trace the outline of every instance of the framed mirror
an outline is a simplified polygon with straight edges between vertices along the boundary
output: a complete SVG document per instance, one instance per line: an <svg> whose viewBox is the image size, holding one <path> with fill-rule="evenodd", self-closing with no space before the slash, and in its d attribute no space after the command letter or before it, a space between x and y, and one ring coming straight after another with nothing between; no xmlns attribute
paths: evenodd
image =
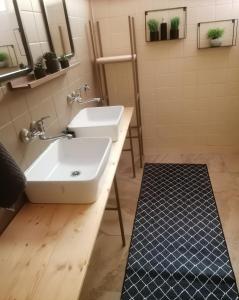
<svg viewBox="0 0 239 300"><path fill-rule="evenodd" d="M68 15L66 4L65 0L40 0L45 21L51 51L55 52L59 56L65 54L69 57L74 56L74 45L72 37Z"/></svg>
<svg viewBox="0 0 239 300"><path fill-rule="evenodd" d="M20 16L20 12L18 7L17 0L0 0L0 20L1 24L0 31L0 82L8 80L12 78L24 75L31 71L33 65L31 56L24 31Z"/></svg>

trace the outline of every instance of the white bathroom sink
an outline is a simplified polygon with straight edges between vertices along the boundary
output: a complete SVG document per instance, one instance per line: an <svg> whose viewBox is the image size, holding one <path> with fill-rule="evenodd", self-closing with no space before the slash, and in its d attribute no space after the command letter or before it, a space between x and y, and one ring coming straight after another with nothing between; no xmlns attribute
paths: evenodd
<svg viewBox="0 0 239 300"><path fill-rule="evenodd" d="M96 201L99 191L101 178L109 157L112 141L110 138L77 138L69 140L59 140L52 143L27 170L25 174L27 181L26 193L30 201L34 203L90 203Z"/></svg>
<svg viewBox="0 0 239 300"><path fill-rule="evenodd" d="M107 107L102 107L86 108L80 111L68 126L69 129L75 132L76 137L103 137L107 136L112 138L113 141L117 141L119 134L119 127L121 119L123 114L124 108L123 106L105 106Z"/></svg>

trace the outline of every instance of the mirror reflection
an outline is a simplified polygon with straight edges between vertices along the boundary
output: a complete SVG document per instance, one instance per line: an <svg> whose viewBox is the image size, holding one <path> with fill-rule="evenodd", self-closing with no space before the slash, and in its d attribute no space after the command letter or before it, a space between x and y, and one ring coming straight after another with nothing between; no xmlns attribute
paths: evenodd
<svg viewBox="0 0 239 300"><path fill-rule="evenodd" d="M27 58L25 49L22 40L15 10L14 5L12 0L0 0L0 24L1 22L0 31L0 80L2 80L7 76L3 76L13 72L15 73L20 70L25 68L28 64L28 60Z"/></svg>
<svg viewBox="0 0 239 300"><path fill-rule="evenodd" d="M59 56L66 54L73 54L73 45L71 35L68 18L66 9L65 0L42 0L43 8L45 15L47 26L50 41L52 50Z"/></svg>

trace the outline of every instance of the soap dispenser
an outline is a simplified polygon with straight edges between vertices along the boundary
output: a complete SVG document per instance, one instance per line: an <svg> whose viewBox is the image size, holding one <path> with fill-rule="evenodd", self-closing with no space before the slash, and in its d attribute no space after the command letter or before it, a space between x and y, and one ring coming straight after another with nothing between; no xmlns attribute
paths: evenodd
<svg viewBox="0 0 239 300"><path fill-rule="evenodd" d="M164 19L163 17L162 22L160 27L161 35L161 40L167 40L167 24L164 20Z"/></svg>

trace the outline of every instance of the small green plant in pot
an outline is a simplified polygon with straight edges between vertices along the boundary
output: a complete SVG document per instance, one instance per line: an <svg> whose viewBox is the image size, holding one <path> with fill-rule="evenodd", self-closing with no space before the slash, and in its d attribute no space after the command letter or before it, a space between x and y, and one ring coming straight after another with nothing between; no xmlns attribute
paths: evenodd
<svg viewBox="0 0 239 300"><path fill-rule="evenodd" d="M220 47L222 43L221 39L220 38L222 37L224 33L224 29L220 28L212 28L211 30L210 28L207 34L207 35L210 40L211 47Z"/></svg>
<svg viewBox="0 0 239 300"><path fill-rule="evenodd" d="M46 76L46 70L44 62L43 57L39 57L35 65L34 66L34 75L36 79L38 79L42 78Z"/></svg>
<svg viewBox="0 0 239 300"><path fill-rule="evenodd" d="M150 33L150 41L158 41L159 39L159 22L155 19L150 19L150 21L149 19L147 23Z"/></svg>
<svg viewBox="0 0 239 300"><path fill-rule="evenodd" d="M0 67L2 68L7 66L8 62L8 57L7 53L3 52L0 52Z"/></svg>
<svg viewBox="0 0 239 300"><path fill-rule="evenodd" d="M69 67L70 63L69 65L69 60L66 54L63 54L59 59L60 65L61 63L61 68L64 69L68 67Z"/></svg>
<svg viewBox="0 0 239 300"><path fill-rule="evenodd" d="M177 17L172 18L171 21L170 35L170 39L179 39L179 32L180 18L176 16Z"/></svg>
<svg viewBox="0 0 239 300"><path fill-rule="evenodd" d="M45 60L47 71L47 72L51 74L56 72L60 70L60 67L58 59L55 53L53 52L48 52L44 54L43 57Z"/></svg>

